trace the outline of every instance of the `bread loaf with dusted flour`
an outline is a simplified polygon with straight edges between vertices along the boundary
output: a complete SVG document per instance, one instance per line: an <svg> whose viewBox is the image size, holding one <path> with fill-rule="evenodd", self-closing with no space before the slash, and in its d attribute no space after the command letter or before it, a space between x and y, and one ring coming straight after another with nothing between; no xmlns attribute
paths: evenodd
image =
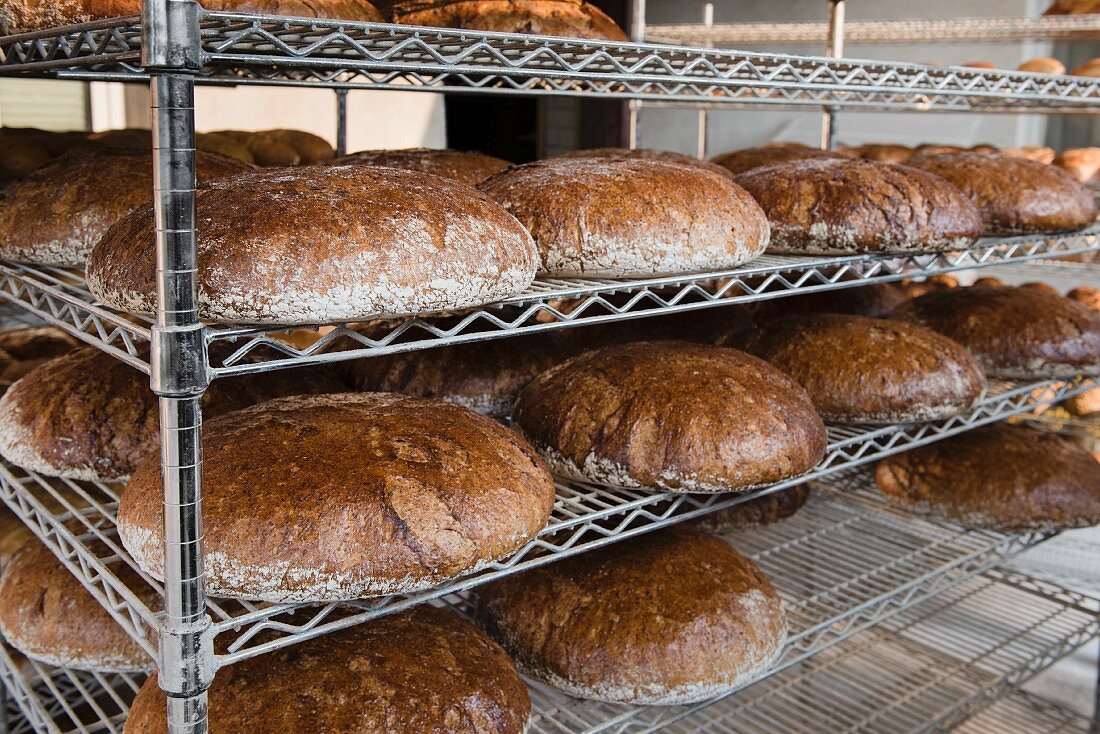
<svg viewBox="0 0 1100 734"><path fill-rule="evenodd" d="M772 227L770 253L850 254L868 252L900 253L951 250L971 244L981 233L980 213L961 191L938 177L916 169L860 159L816 158L790 161L750 170L734 178L761 204Z"/></svg>
<svg viewBox="0 0 1100 734"><path fill-rule="evenodd" d="M383 0L378 4L390 17L392 22L412 25L552 36L598 40L625 41L629 38L616 23L597 6L585 0Z"/></svg>
<svg viewBox="0 0 1100 734"><path fill-rule="evenodd" d="M879 461L875 471L876 485L888 501L910 510L974 527L1010 531L1037 530L1051 531L1100 524L1100 464L1087 450L1070 440L1050 432L1002 423L977 429Z"/></svg>
<svg viewBox="0 0 1100 734"><path fill-rule="evenodd" d="M518 549L545 526L555 500L554 482L530 446L515 432L481 415L452 404L384 392L283 397L207 421L203 431L205 583L211 595L282 602L343 600L419 590L484 567ZM157 578L163 574L160 465L156 456L140 463L122 495L118 520L120 538L142 568Z"/></svg>
<svg viewBox="0 0 1100 734"><path fill-rule="evenodd" d="M475 185L512 165L510 162L480 153L445 149L411 148L409 149L366 150L353 153L333 159L330 163L338 165L353 163L402 169L430 174L468 185Z"/></svg>
<svg viewBox="0 0 1100 734"><path fill-rule="evenodd" d="M554 158L517 166L487 179L478 187L499 202L528 228L537 244L541 260L540 271L555 277L624 277L695 272L737 267L762 253L768 242L768 226L762 211L749 195L726 177L701 167L645 159Z"/></svg>
<svg viewBox="0 0 1100 734"><path fill-rule="evenodd" d="M603 147L601 148L579 149L556 154L551 158L599 158L619 160L628 159L636 159L655 160L705 168L729 177L733 174L726 168L712 162L674 151L646 148L623 148Z"/></svg>
<svg viewBox="0 0 1100 734"><path fill-rule="evenodd" d="M313 639L221 668L209 690L208 713L211 731L242 734L440 734L523 734L532 712L525 684L499 646L453 612L424 605ZM147 680L132 704L124 734L163 734L167 729L165 697L154 676Z"/></svg>
<svg viewBox="0 0 1100 734"><path fill-rule="evenodd" d="M362 320L472 307L523 291L534 277L538 255L527 231L498 204L468 186L417 172L362 165L320 166L263 169L216 182L196 192L199 314L207 321L300 324ZM155 313L155 261L153 208L146 205L118 222L93 249L87 268L88 288L105 303L122 311Z"/></svg>
<svg viewBox="0 0 1100 734"><path fill-rule="evenodd" d="M796 143L773 143L767 145L731 151L712 157L711 162L725 169L734 176L756 168L794 160L825 158L843 158L847 156L837 152L823 150Z"/></svg>
<svg viewBox="0 0 1100 734"><path fill-rule="evenodd" d="M808 471L821 459L827 442L824 426L804 389L786 375L761 360L736 350L669 341L643 342L607 347L579 355L542 373L523 388L513 414L513 422L535 446L555 473L571 478L609 486L640 487L681 492L726 492L779 481ZM752 408L731 411L734 404Z"/></svg>
<svg viewBox="0 0 1100 734"><path fill-rule="evenodd" d="M479 624L508 651L522 671L569 694L601 701L649 705L679 705L706 700L738 688L758 678L777 658L786 637L787 622L779 596L761 570L722 540L695 530L677 528L623 541L584 555L542 566L479 589L476 617Z"/></svg>

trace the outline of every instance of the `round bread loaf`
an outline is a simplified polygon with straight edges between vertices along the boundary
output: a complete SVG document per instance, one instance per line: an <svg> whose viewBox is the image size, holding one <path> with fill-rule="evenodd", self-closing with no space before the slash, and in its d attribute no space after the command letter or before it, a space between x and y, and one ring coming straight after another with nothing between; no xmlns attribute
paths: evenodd
<svg viewBox="0 0 1100 734"><path fill-rule="evenodd" d="M705 532L720 533L735 529L773 524L794 514L805 505L811 495L811 487L809 483L802 483L744 501L734 505L706 514L692 524Z"/></svg>
<svg viewBox="0 0 1100 734"><path fill-rule="evenodd" d="M1100 148L1094 147L1068 149L1058 154L1055 159L1054 164L1066 171L1078 181L1087 184L1095 184L1097 180L1097 175L1100 170Z"/></svg>
<svg viewBox="0 0 1100 734"><path fill-rule="evenodd" d="M6 188L0 206L0 259L48 265L71 266L82 265L93 247L111 226L135 208L152 199L152 157L149 151L127 148L96 147L76 150L59 156ZM251 168L242 162L215 154L197 151L195 157L199 184Z"/></svg>
<svg viewBox="0 0 1100 734"><path fill-rule="evenodd" d="M824 313L795 315L767 322L748 350L792 377L807 390L817 410L826 421L842 423L872 423L885 424L937 420L952 416L971 408L983 395L987 383L979 363L965 348L932 330L910 323L839 314Z"/></svg>
<svg viewBox="0 0 1100 734"><path fill-rule="evenodd" d="M967 348L976 357L988 376L1009 379L1029 379L1047 377L1066 377L1100 372L1100 314L1077 302L1037 290L1008 287L989 287L973 286L968 288L938 289L905 302L891 313L891 318L921 324L941 333Z"/></svg>
<svg viewBox="0 0 1100 734"><path fill-rule="evenodd" d="M1050 57L1037 57L1024 62L1017 67L1018 71L1059 75L1065 73L1066 69L1065 65L1057 59Z"/></svg>
<svg viewBox="0 0 1100 734"><path fill-rule="evenodd" d="M349 165L264 169L210 184L196 193L199 311L203 320L292 324L344 321L461 309L522 292L533 280L538 255L529 235L503 208L472 188L430 175L388 168ZM88 288L106 304L125 311L155 313L155 261L153 208L141 207L112 227L88 257Z"/></svg>
<svg viewBox="0 0 1100 734"><path fill-rule="evenodd" d="M364 150L333 159L330 163L337 164L354 163L418 171L465 184L474 185L511 166L510 162L480 153L443 149L411 148L386 150Z"/></svg>
<svg viewBox="0 0 1100 734"><path fill-rule="evenodd" d="M742 173L734 178L761 204L773 229L769 252L787 253L846 254L869 252L897 253L951 250L972 243L981 233L981 219L975 207L958 189L935 176L911 168L858 159L820 158L779 163Z"/></svg>
<svg viewBox="0 0 1100 734"><path fill-rule="evenodd" d="M220 670L209 691L209 729L216 732L302 734L523 734L530 718L531 706L525 685L509 659L497 644L452 612L430 606L422 606L239 662ZM163 734L167 729L165 696L152 676L134 699L124 730L126 734Z"/></svg>
<svg viewBox="0 0 1100 734"><path fill-rule="evenodd" d="M798 313L828 313L857 315L873 318L884 318L907 298L904 289L896 283L874 283L853 287L801 294L759 302L754 312L755 316L760 319Z"/></svg>
<svg viewBox="0 0 1100 734"><path fill-rule="evenodd" d="M551 156L551 158L595 158L619 160L628 159L636 159L655 160L705 168L731 178L731 172L723 166L685 154L672 151L646 148L625 148L604 147L598 148L571 150Z"/></svg>
<svg viewBox="0 0 1100 734"><path fill-rule="evenodd" d="M1082 417L1091 415L1100 412L1100 388L1092 388L1066 400L1063 404L1066 410L1070 415Z"/></svg>
<svg viewBox="0 0 1100 734"><path fill-rule="evenodd" d="M6 641L26 656L53 666L103 672L149 671L155 668L155 662L129 635L44 544L37 542L26 542L16 551L0 579L0 631ZM135 570L124 563L116 563L110 568L150 608L159 609L162 602L160 596ZM110 552L100 541L91 541L104 555Z"/></svg>
<svg viewBox="0 0 1100 734"><path fill-rule="evenodd" d="M479 589L476 621L507 650L522 671L574 696L602 701L649 705L681 705L719 696L755 680L776 661L785 640L787 623L780 598L762 571L723 541L698 531L677 528L621 542L591 553L539 567Z"/></svg>
<svg viewBox="0 0 1100 734"><path fill-rule="evenodd" d="M892 163L896 164L903 163L913 155L914 151L911 147L897 144L865 144L858 147L856 151L860 158L886 163Z"/></svg>
<svg viewBox="0 0 1100 734"><path fill-rule="evenodd" d="M62 330L51 326L40 327L18 327L0 330L0 391L5 390L15 381L44 362L71 351L77 346L77 340Z"/></svg>
<svg viewBox="0 0 1100 734"><path fill-rule="evenodd" d="M997 286L1004 286L1005 284L1001 279L994 277L980 277L975 280L972 285L980 287Z"/></svg>
<svg viewBox="0 0 1100 734"><path fill-rule="evenodd" d="M556 498L553 482L533 451L515 432L459 406L387 393L295 396L274 400L205 422L203 438L206 587L211 595L285 602L339 600L415 591L481 568L517 550L545 526ZM120 538L143 569L158 578L162 572L161 475L157 456L141 462L122 495L118 518Z"/></svg>
<svg viewBox="0 0 1100 734"><path fill-rule="evenodd" d="M0 0L0 35L70 24L86 23L93 20L138 14L142 13L140 0L81 0L71 1L51 0ZM332 18L357 21L379 22L384 19L367 0L204 0L201 4L206 10L306 17Z"/></svg>
<svg viewBox="0 0 1100 734"><path fill-rule="evenodd" d="M519 338L490 340L366 358L347 363L342 373L352 388L364 391L393 392L427 398L436 398L468 408L478 413L500 419L510 415L519 391L536 375L565 359L567 344L555 335L535 335Z"/></svg>
<svg viewBox="0 0 1100 734"><path fill-rule="evenodd" d="M1087 286L1080 286L1070 291L1067 295L1068 298L1081 303L1096 311L1100 311L1100 289Z"/></svg>
<svg viewBox="0 0 1100 734"><path fill-rule="evenodd" d="M157 451L159 436L158 402L146 375L96 348L81 348L38 366L12 385L0 400L0 454L16 465L50 476L87 480L110 481L125 479L144 456ZM205 417L210 417L272 398L303 393L340 392L347 387L323 370L297 369L214 381L204 394L202 404Z"/></svg>
<svg viewBox="0 0 1100 734"><path fill-rule="evenodd" d="M1060 296L1061 294L1058 289L1048 283L1044 282L1035 281L1021 284L1018 287L1023 289L1034 290L1050 294L1056 296Z"/></svg>
<svg viewBox="0 0 1100 734"><path fill-rule="evenodd" d="M724 168L732 174L736 175L760 167L788 161L818 158L845 158L843 154L811 147L796 143L775 143L767 145L731 151L711 158L711 162Z"/></svg>
<svg viewBox="0 0 1100 734"><path fill-rule="evenodd" d="M749 195L727 178L703 168L642 159L555 158L526 164L493 176L478 186L516 216L533 235L542 259L541 271L550 276L579 277L620 277L683 273L737 267L762 253L768 242L768 226L763 213Z"/></svg>
<svg viewBox="0 0 1100 734"><path fill-rule="evenodd" d="M876 485L888 501L913 511L957 522L965 526L1010 531L1037 530L1051 531L1100 524L1100 463L1086 450L1067 439L1047 431L1002 423L984 427L881 460L875 469Z"/></svg>
<svg viewBox="0 0 1100 734"><path fill-rule="evenodd" d="M599 40L625 41L629 38L614 21L596 6L584 0L390 0L381 4L391 6L392 22L413 25Z"/></svg>
<svg viewBox="0 0 1100 734"><path fill-rule="evenodd" d="M1095 77L1100 76L1100 58L1094 58L1075 68L1071 73L1074 76L1078 76Z"/></svg>
<svg viewBox="0 0 1100 734"><path fill-rule="evenodd" d="M683 492L726 492L779 481L809 471L823 455L827 441L824 426L806 393L794 380L757 358L735 350L668 341L636 343L599 349L573 358L539 375L522 390L512 418L556 474L610 486L651 488Z"/></svg>
<svg viewBox="0 0 1100 734"><path fill-rule="evenodd" d="M981 213L985 233L989 235L1006 235L1075 230L1092 224L1097 215L1097 207L1092 193L1060 168L1021 158L966 151L953 153L916 155L908 163L931 172L955 185L974 201Z"/></svg>

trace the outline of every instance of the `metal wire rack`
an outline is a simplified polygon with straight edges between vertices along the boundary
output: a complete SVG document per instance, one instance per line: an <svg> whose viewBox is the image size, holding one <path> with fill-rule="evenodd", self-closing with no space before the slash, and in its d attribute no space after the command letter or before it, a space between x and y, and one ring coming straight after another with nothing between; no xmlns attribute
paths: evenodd
<svg viewBox="0 0 1100 734"><path fill-rule="evenodd" d="M504 94L552 94L760 105L861 107L918 110L1022 110L1052 112L1095 109L1100 100L1100 82L1094 79L771 54L759 54L679 46L573 40L540 36L203 11L196 9L201 47L192 51L200 82L376 87ZM71 78L119 80L143 79L140 19L129 17L0 38L0 71L52 73Z"/></svg>
<svg viewBox="0 0 1100 734"><path fill-rule="evenodd" d="M481 571L421 593L352 602L317 605L266 604L209 599L207 605L215 634L232 634L233 640L219 657L219 664L229 664L434 599L467 590L488 581L696 517L799 482L830 477L889 455L1032 409L1035 405L1086 389L1094 382L1048 382L994 385L981 405L966 414L941 422L880 427L831 427L826 458L807 475L742 495L681 495L561 483L551 519L537 537L513 555ZM121 563L138 569L118 540L115 526L119 488L111 485L46 478L0 463L0 498L41 538L134 639L153 656L163 620L118 578ZM902 600L933 587L957 571L953 567L923 567L934 574L905 589L893 578L879 590L893 598L869 602L844 619L828 617L828 623L813 629L803 641L800 654L807 654L892 610ZM964 565L1037 541L1039 536L1011 540L997 535L967 534L964 546L955 547ZM848 524L842 524L844 539L858 541ZM806 613L821 622L830 608ZM88 507L80 508L68 498L76 492ZM47 498L63 509L59 514L47 511ZM853 551L852 555L869 562L877 556ZM144 574L145 581L160 593L162 586ZM864 486L850 478L850 489ZM877 565L860 571L872 575ZM965 543L979 543L968 551Z"/></svg>
<svg viewBox="0 0 1100 734"><path fill-rule="evenodd" d="M1039 18L976 18L876 20L846 20L844 35L846 43L942 43L965 42L1075 41L1100 39L1100 15L1051 16ZM828 38L828 24L823 22L780 22L774 23L684 24L655 24L646 27L646 40L655 43L704 45L811 44L825 44Z"/></svg>
<svg viewBox="0 0 1100 734"><path fill-rule="evenodd" d="M999 699L985 710L954 728L955 734L1095 734L1091 718L1053 702L1024 691L1014 691Z"/></svg>

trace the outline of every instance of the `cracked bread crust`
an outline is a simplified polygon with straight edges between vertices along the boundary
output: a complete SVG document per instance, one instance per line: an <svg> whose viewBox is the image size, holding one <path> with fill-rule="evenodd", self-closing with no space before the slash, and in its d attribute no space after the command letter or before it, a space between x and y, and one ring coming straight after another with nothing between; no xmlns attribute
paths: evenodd
<svg viewBox="0 0 1100 734"><path fill-rule="evenodd" d="M716 696L753 680L771 665L785 641L787 622L778 593L759 569L722 540L692 529L676 528L621 542L583 556L559 561L480 588L476 616L478 623L505 648L524 672L576 696L603 701L651 705L681 705Z"/></svg>
<svg viewBox="0 0 1100 734"><path fill-rule="evenodd" d="M833 157L796 160L753 169L733 178L760 203L773 227L769 253L848 254L870 252L900 253L951 250L969 245L979 237L983 227L978 209L958 188L935 175L914 168L865 160Z"/></svg>
<svg viewBox="0 0 1100 734"><path fill-rule="evenodd" d="M598 158L618 160L635 159L655 160L703 168L719 173L725 177L732 178L732 173L726 168L720 165L685 154L673 151L647 148L625 148L603 147L601 148L578 149L556 154L550 158Z"/></svg>
<svg viewBox="0 0 1100 734"><path fill-rule="evenodd" d="M457 405L387 393L344 394L277 399L206 422L203 435L206 584L211 595L282 602L343 600L419 590L485 566L515 551L546 525L556 496L552 479L532 449L514 431ZM144 570L157 577L162 575L161 478L157 456L140 463L122 497L117 524L124 544Z"/></svg>
<svg viewBox="0 0 1100 734"><path fill-rule="evenodd" d="M1100 523L1100 464L1086 449L1049 431L1002 423L977 429L879 461L875 471L876 485L888 501L912 511L956 522L964 526L1009 531L1039 530L1048 531L1090 526Z"/></svg>
<svg viewBox="0 0 1100 734"><path fill-rule="evenodd" d="M366 150L353 153L328 161L329 165L359 164L397 168L435 175L450 180L473 186L493 175L510 167L511 162L476 152L466 152L446 149L410 148L408 149Z"/></svg>

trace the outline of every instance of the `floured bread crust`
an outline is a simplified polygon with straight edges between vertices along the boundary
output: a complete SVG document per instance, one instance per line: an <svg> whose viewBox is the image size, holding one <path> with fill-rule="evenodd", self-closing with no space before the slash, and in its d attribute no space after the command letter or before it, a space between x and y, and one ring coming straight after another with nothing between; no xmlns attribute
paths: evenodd
<svg viewBox="0 0 1100 734"><path fill-rule="evenodd" d="M489 177L512 166L510 162L480 153L444 149L411 148L407 149L366 150L353 153L331 160L331 164L340 165L349 163L388 167L422 172L469 185L475 185Z"/></svg>

